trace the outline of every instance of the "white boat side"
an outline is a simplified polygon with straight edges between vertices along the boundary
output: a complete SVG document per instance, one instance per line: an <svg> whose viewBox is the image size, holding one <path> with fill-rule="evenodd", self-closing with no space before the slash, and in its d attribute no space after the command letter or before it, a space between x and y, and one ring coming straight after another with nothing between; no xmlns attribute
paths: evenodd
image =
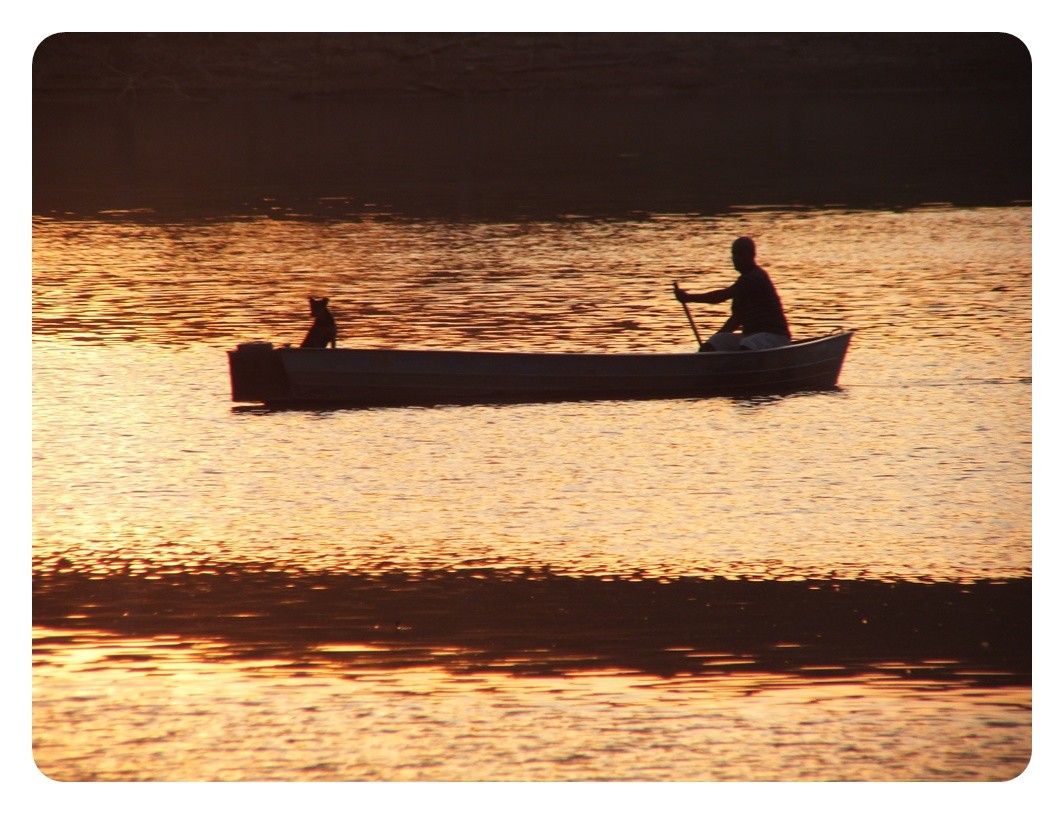
<svg viewBox="0 0 1064 814"><path fill-rule="evenodd" d="M276 348L268 343L245 343L229 353L233 401L285 405L340 403L355 405L678 397L835 388L853 331L844 331L767 350L714 353L592 353L374 349L328 349Z"/></svg>

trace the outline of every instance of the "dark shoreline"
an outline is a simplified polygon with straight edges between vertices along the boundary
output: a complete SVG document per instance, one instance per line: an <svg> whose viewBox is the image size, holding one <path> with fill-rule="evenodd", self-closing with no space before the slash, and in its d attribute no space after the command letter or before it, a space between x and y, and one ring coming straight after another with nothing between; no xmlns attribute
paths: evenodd
<svg viewBox="0 0 1064 814"><path fill-rule="evenodd" d="M101 629L132 637L175 636L185 640L216 639L228 645L229 658L276 658L298 663L326 659L341 666L384 667L431 665L459 672L493 671L516 674L556 674L585 669L617 669L658 676L746 671L801 675L813 668L820 675L854 675L874 672L997 685L1030 685L1032 661L1031 579L983 580L968 584L824 580L786 582L685 578L669 580L562 576L546 571L464 570L370 575L294 572L270 564L221 566L199 573L88 574L61 564L34 572L33 625L72 632ZM372 645L380 650L343 653L340 647L324 657L318 645Z"/></svg>
<svg viewBox="0 0 1064 814"><path fill-rule="evenodd" d="M161 93L195 99L344 97L603 96L743 96L790 93L1000 90L1031 90L1031 57L1023 42L1008 34L989 32L953 33L727 33L693 32L537 33L533 32L363 33L60 33L44 39L35 51L33 70L34 90L56 94L100 93L136 97Z"/></svg>
<svg viewBox="0 0 1064 814"><path fill-rule="evenodd" d="M936 202L960 205L1006 205L1031 198L1031 62L1023 43L1006 35L715 34L517 35L153 35L59 35L41 44L34 64L34 214L55 217L90 216L100 211L145 209L172 219L234 215L358 218L390 213L419 217L502 219L571 215L626 216L641 212L721 213L738 206L904 207Z"/></svg>

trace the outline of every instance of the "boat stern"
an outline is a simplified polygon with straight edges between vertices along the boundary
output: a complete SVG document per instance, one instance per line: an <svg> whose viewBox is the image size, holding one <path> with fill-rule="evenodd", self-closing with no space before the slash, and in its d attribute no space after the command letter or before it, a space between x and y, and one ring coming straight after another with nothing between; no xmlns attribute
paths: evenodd
<svg viewBox="0 0 1064 814"><path fill-rule="evenodd" d="M245 402L266 403L272 401L282 401L288 397L289 391L288 380L277 349L269 342L251 342L238 345L236 351L228 351L232 398L233 402Z"/></svg>

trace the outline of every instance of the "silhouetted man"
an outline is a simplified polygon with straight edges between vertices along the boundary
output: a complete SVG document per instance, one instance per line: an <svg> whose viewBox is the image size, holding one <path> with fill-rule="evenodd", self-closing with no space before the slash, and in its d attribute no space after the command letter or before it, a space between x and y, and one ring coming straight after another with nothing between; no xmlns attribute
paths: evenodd
<svg viewBox="0 0 1064 814"><path fill-rule="evenodd" d="M732 245L732 261L741 276L729 287L700 294L691 294L677 287L674 294L680 302L720 303L732 299L731 315L719 331L702 344L701 351L721 351L766 349L790 344L791 336L779 296L768 274L755 263L756 250L754 242L750 237L739 237ZM741 335L734 334L741 329Z"/></svg>

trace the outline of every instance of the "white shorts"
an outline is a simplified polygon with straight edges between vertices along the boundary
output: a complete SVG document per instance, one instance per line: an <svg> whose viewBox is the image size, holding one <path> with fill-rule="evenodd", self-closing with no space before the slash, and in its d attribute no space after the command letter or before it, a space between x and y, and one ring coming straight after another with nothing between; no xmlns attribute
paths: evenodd
<svg viewBox="0 0 1064 814"><path fill-rule="evenodd" d="M745 335L723 332L718 332L709 338L706 343L713 351L760 350L784 346L790 344L790 340L785 336L764 332L749 335Z"/></svg>

